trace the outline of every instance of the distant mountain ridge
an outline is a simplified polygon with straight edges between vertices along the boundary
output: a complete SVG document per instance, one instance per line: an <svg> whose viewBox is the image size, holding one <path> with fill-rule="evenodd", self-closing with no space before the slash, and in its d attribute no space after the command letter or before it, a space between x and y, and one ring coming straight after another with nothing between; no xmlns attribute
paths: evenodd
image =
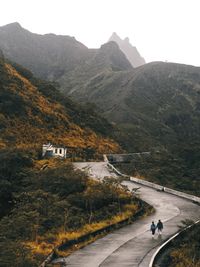
<svg viewBox="0 0 200 267"><path fill-rule="evenodd" d="M85 78L89 78L106 69L110 69L114 71L120 71L133 68L125 56L114 42L110 42L113 44L106 44L99 49L89 49L84 45L77 41L74 37L51 34L47 34L43 35L32 33L25 29L18 23L12 23L7 25L0 27L0 48L3 52L6 58L8 58L12 61L22 65L30 70L38 77L53 81L58 81L63 87L63 83L67 78L65 76L73 75L73 71L77 73L77 69L81 69L81 72L88 73Z"/></svg>
<svg viewBox="0 0 200 267"><path fill-rule="evenodd" d="M43 35L32 33L25 29L21 27L20 23L12 23L5 26L0 27L0 48L3 52L6 58L8 58L14 62L16 62L31 70L35 75L41 78L51 80L56 80L66 72L72 69L77 65L81 63L82 60L86 60L90 54L89 49L78 41L76 41L74 37L57 35L53 34L47 34Z"/></svg>
<svg viewBox="0 0 200 267"><path fill-rule="evenodd" d="M142 58L136 47L132 46L133 45L129 42L129 38L127 37L123 40L114 32L110 38L109 37L109 41L113 41L116 42L119 46L119 47L126 56L128 60L129 60L133 67L137 67L142 65L145 64L145 61L143 57Z"/></svg>

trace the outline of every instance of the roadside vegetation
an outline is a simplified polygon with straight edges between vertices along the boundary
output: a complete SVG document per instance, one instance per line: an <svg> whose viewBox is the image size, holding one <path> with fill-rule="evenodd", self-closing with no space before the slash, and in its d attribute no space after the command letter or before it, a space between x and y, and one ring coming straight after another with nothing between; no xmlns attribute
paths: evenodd
<svg viewBox="0 0 200 267"><path fill-rule="evenodd" d="M173 240L164 256L161 256L158 265L164 267L199 267L200 265L200 252L199 254L200 246L200 224L197 224L189 230L184 233L177 238L177 239ZM157 266L157 263L155 263L155 266Z"/></svg>
<svg viewBox="0 0 200 267"><path fill-rule="evenodd" d="M0 153L0 217L0 266L5 267L15 266L20 267L24 266L29 267L38 266L52 250L59 245L86 234L119 222L136 214L140 208L140 201L125 188L121 187L118 180L106 179L101 183L91 179L84 173L73 169L72 165L64 160L59 160L53 159L40 161L33 159L32 155L20 150L1 150Z"/></svg>
<svg viewBox="0 0 200 267"><path fill-rule="evenodd" d="M153 152L147 157L143 157L143 156L130 160L125 163L118 163L114 165L125 174L136 177L144 179L168 187L198 196L200 196L200 168L196 166L200 159L200 155L198 151L194 152L184 150L185 156L179 157L165 151Z"/></svg>

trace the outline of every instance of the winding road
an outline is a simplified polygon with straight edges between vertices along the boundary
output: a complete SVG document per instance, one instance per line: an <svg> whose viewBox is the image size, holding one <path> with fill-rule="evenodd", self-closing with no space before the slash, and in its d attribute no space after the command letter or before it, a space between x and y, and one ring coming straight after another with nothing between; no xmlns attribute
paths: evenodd
<svg viewBox="0 0 200 267"><path fill-rule="evenodd" d="M82 267L130 267L148 267L152 256L160 245L167 239L179 230L182 221L186 219L197 220L200 218L200 206L197 205L188 200L163 192L141 185L140 186L139 193L141 198L155 208L156 212L152 215L146 217L120 229L114 231L114 232L75 252L69 256L61 260L65 266ZM87 170L93 177L101 179L105 176L117 176L108 169L106 162L92 162L87 163L75 163L76 168ZM156 234L153 238L149 230L151 222L153 221L157 222L160 218L164 223L164 230L162 236ZM129 182L124 182L128 187L130 189L138 187L137 183Z"/></svg>

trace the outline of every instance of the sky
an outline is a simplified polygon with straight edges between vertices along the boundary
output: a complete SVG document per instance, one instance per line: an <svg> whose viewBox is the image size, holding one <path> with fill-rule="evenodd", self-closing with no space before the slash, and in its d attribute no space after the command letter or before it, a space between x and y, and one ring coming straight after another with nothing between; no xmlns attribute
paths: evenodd
<svg viewBox="0 0 200 267"><path fill-rule="evenodd" d="M22 27L32 32L41 34L50 33L73 36L89 48L97 48L107 41L114 31L122 38L129 37L131 44L136 47L141 55L145 58L146 62L161 61L174 62L200 66L200 0L1 0L0 9L1 7L0 26L15 22L19 22Z"/></svg>

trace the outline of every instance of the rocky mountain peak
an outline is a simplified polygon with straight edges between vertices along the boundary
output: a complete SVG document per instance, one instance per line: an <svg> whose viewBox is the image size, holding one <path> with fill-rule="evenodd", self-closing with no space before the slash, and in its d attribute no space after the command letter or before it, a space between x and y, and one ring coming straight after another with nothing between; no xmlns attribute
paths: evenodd
<svg viewBox="0 0 200 267"><path fill-rule="evenodd" d="M113 41L109 41L111 42L106 43L102 45L101 44L100 50L104 51L108 51L119 50L119 47L117 43Z"/></svg>
<svg viewBox="0 0 200 267"><path fill-rule="evenodd" d="M121 38L116 34L118 33L114 32L113 33L109 39L109 41L115 41L117 43L121 41Z"/></svg>
<svg viewBox="0 0 200 267"><path fill-rule="evenodd" d="M97 55L96 60L98 57L101 62L103 58L104 60L104 61L112 65L113 70L125 70L132 69L132 67L130 63L124 54L120 49L117 43L113 41L111 41L107 43L102 45Z"/></svg>
<svg viewBox="0 0 200 267"><path fill-rule="evenodd" d="M13 22L13 23L8 24L2 27L3 28L7 30L12 30L10 31L18 30L22 30L23 29L21 25L17 22Z"/></svg>
<svg viewBox="0 0 200 267"><path fill-rule="evenodd" d="M124 40L124 42L129 44L130 42L129 38L127 36Z"/></svg>
<svg viewBox="0 0 200 267"><path fill-rule="evenodd" d="M130 42L128 37L127 37L123 40L114 32L109 39L109 42L112 41L116 42L119 46L119 47L126 56L130 63L131 63L133 67L137 67L141 65L145 64L145 62L144 58L142 58L138 51L136 47L132 46L132 44Z"/></svg>

